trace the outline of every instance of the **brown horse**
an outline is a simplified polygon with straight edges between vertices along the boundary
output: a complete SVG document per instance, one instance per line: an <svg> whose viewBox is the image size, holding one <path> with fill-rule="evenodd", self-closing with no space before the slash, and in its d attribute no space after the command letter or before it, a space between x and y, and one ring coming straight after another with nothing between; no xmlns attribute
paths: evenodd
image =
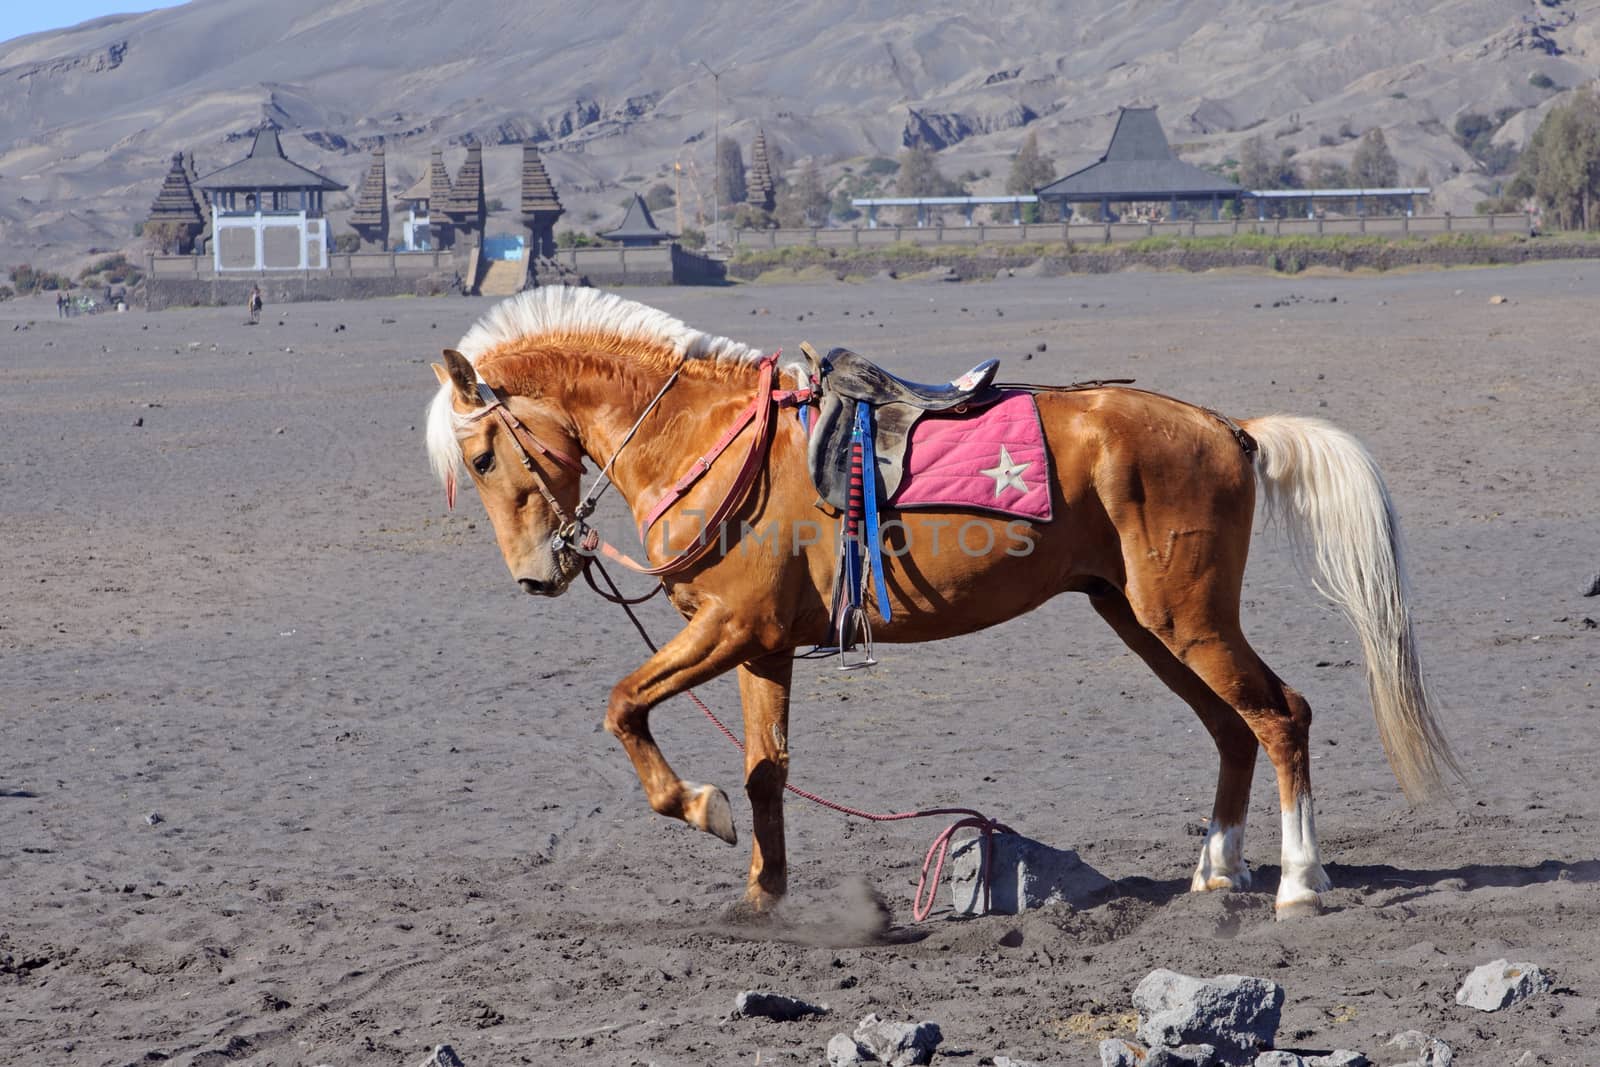
<svg viewBox="0 0 1600 1067"><path fill-rule="evenodd" d="M1197 713L1217 745L1220 767L1212 815L1191 886L1196 892L1248 886L1243 834L1258 744L1276 771L1283 829L1279 916L1317 911L1329 882L1320 862L1314 824L1308 744L1312 710L1255 653L1240 630L1240 598L1258 488L1315 570L1317 587L1346 612L1362 641L1380 737L1402 788L1415 800L1435 792L1454 761L1434 720L1417 655L1396 517L1370 454L1348 434L1317 420L1275 415L1232 425L1214 412L1142 390L1110 387L1038 393L1037 406L1050 454L1054 522L1037 525L969 513L899 512L898 550L884 559L892 622L869 601L869 619L879 642L920 642L968 633L1012 619L1062 592L1082 592L1130 648ZM683 780L668 764L649 730L649 711L672 696L735 668L740 682L754 844L746 900L758 910L775 905L787 888L783 801L793 655L799 647L829 643L837 519L821 508L807 468L805 431L793 410L772 411L758 353L740 343L696 332L663 312L598 291L555 288L525 292L494 307L434 369L440 384L426 421L430 461L452 494L463 461L481 496L512 577L530 594L560 595L585 564L571 537L582 491L580 454L601 465L640 522L740 415L756 407L772 417L746 423L732 447L645 534L651 563L680 562L661 582L688 625L612 690L604 723L630 756L652 809L734 843L732 810L722 789ZM707 517L730 498L739 505L709 532L687 516ZM756 458L747 493L739 486L741 453ZM795 386L790 368L771 387Z"/></svg>

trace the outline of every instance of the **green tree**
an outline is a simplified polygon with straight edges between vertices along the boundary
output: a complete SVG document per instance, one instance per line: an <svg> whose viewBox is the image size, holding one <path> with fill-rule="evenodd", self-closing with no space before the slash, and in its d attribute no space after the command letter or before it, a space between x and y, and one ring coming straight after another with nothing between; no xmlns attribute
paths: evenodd
<svg viewBox="0 0 1600 1067"><path fill-rule="evenodd" d="M939 169L934 151L920 144L905 149L900 155L900 165L896 186L896 195L900 197L936 197L965 195L965 190L959 183L944 176ZM916 211L912 208L906 208L905 213L907 222L916 220Z"/></svg>
<svg viewBox="0 0 1600 1067"><path fill-rule="evenodd" d="M157 253L166 254L178 251L189 229L183 223L168 221L160 222L147 222L142 229L142 237Z"/></svg>
<svg viewBox="0 0 1600 1067"><path fill-rule="evenodd" d="M747 178L741 150L739 144L731 138L725 137L718 142L717 154L720 183L718 193L723 204L743 204L747 198Z"/></svg>
<svg viewBox="0 0 1600 1067"><path fill-rule="evenodd" d="M1552 108L1535 132L1521 158L1518 173L1506 190L1510 196L1534 198L1559 229L1590 229L1600 224L1600 212L1595 211L1595 203L1600 194L1600 98L1593 89L1575 92L1567 104Z"/></svg>
<svg viewBox="0 0 1600 1067"><path fill-rule="evenodd" d="M1393 187L1399 184L1399 166L1389 149L1381 129L1372 127L1362 138L1354 154L1350 167L1350 178L1358 187L1367 188Z"/></svg>
<svg viewBox="0 0 1600 1067"><path fill-rule="evenodd" d="M1263 138L1258 134L1247 139L1241 144L1237 178L1238 183L1246 189L1267 189L1278 188L1272 182L1275 169L1266 148Z"/></svg>
<svg viewBox="0 0 1600 1067"><path fill-rule="evenodd" d="M1012 160L1004 191L1009 195L1029 195L1055 179L1055 161L1039 151L1036 132L1030 132ZM1040 203L1022 205L1022 217L1025 222L1038 222L1044 218ZM999 221L1010 219L1010 205L996 205L995 218Z"/></svg>
<svg viewBox="0 0 1600 1067"><path fill-rule="evenodd" d="M675 202L674 192L670 186L663 182L658 182L650 187L645 194L645 205L653 211L657 211L672 206Z"/></svg>
<svg viewBox="0 0 1600 1067"><path fill-rule="evenodd" d="M1338 189L1347 188L1352 185L1352 177L1344 166L1332 160L1317 160L1312 165L1307 178L1307 186L1314 189Z"/></svg>
<svg viewBox="0 0 1600 1067"><path fill-rule="evenodd" d="M776 212L780 225L787 227L808 227L825 225L828 219L830 200L815 158L808 160L793 184L785 187L777 197Z"/></svg>

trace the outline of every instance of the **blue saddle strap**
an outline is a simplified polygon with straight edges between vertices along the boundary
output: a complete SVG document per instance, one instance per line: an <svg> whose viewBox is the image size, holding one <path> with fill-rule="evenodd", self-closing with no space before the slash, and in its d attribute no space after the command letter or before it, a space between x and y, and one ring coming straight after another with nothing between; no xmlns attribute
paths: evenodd
<svg viewBox="0 0 1600 1067"><path fill-rule="evenodd" d="M879 522L879 507L873 421L871 405L858 402L856 415L857 423L856 430L862 443L863 511L866 541L865 552L872 576L880 613L887 622L892 618L883 571L882 552Z"/></svg>

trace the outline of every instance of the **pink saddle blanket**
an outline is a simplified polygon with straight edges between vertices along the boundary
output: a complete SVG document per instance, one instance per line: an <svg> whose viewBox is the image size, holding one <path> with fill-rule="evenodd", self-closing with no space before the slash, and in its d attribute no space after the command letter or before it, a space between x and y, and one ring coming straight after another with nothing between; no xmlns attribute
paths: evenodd
<svg viewBox="0 0 1600 1067"><path fill-rule="evenodd" d="M1051 466L1034 397L1024 390L1007 390L997 402L966 413L927 413L914 425L907 447L903 479L889 506L901 509L945 508L974 509L1043 522L1052 520Z"/></svg>

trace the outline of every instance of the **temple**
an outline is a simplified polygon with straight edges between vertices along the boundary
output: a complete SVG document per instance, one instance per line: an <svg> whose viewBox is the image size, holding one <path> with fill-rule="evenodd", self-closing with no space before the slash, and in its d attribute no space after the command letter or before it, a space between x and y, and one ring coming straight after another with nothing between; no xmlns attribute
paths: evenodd
<svg viewBox="0 0 1600 1067"><path fill-rule="evenodd" d="M558 259L554 226L564 213L564 208L545 168L538 149L530 142L523 145L519 212L528 230L526 286L532 288L541 285L564 284L579 284L580 278L572 268Z"/></svg>
<svg viewBox="0 0 1600 1067"><path fill-rule="evenodd" d="M1246 192L1238 184L1178 159L1170 148L1154 107L1121 109L1110 143L1099 160L1037 190L1039 202L1057 202L1063 208L1063 217L1070 217L1072 203L1098 204L1101 220L1111 220L1111 203L1156 202L1168 204L1168 218L1177 218L1179 202L1197 202L1209 206L1212 219L1218 218L1221 201L1242 197Z"/></svg>
<svg viewBox="0 0 1600 1067"><path fill-rule="evenodd" d="M146 219L144 232L164 247L179 254L189 254L195 250L196 240L202 232L206 221L191 183L183 152L173 154L171 167Z"/></svg>
<svg viewBox="0 0 1600 1067"><path fill-rule="evenodd" d="M213 266L218 271L323 270L327 269L329 236L323 201L325 192L344 190L344 185L289 160L282 149L278 127L270 121L259 128L246 158L203 177L198 186L210 194L213 210Z"/></svg>
<svg viewBox="0 0 1600 1067"><path fill-rule="evenodd" d="M752 163L746 178L748 203L769 212L774 209L776 188L774 178L771 171L767 145L763 129L758 131L752 150Z"/></svg>
<svg viewBox="0 0 1600 1067"><path fill-rule="evenodd" d="M390 224L386 183L385 149L381 138L373 153L372 161L359 189L356 205L349 218L349 223L362 240L362 247L382 251L388 250Z"/></svg>
<svg viewBox="0 0 1600 1067"><path fill-rule="evenodd" d="M636 193L620 225L615 230L597 235L604 239L616 242L626 247L648 247L672 240L673 235L659 229L642 197Z"/></svg>
<svg viewBox="0 0 1600 1067"><path fill-rule="evenodd" d="M483 180L481 144L474 141L468 145L466 158L451 185L449 194L441 205L436 201L432 206L434 210L442 209L457 235L467 238L470 247L474 236L481 242L484 235L487 212Z"/></svg>

